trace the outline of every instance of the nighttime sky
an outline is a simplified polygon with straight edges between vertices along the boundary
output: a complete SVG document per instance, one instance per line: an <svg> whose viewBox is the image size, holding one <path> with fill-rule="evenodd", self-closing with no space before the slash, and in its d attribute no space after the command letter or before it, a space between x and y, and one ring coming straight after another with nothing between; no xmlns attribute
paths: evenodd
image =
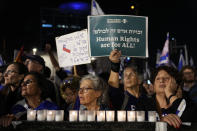
<svg viewBox="0 0 197 131"><path fill-rule="evenodd" d="M177 44L187 44L188 46L189 54L193 56L196 60L197 59L194 55L195 48L193 48L196 43L194 40L196 33L196 22L195 18L197 17L196 9L194 7L197 2L193 0L161 0L157 1L149 0L121 0L123 1L115 0L96 0L106 14L125 14L127 15L132 14L130 8L132 1L137 1L138 5L138 15L144 16L148 16L149 24L148 38L149 40L149 55L152 56L156 54L156 49L158 48L162 50L166 37L166 33L169 32L171 37L175 37L177 41ZM7 44L12 44L12 48L18 48L22 44L34 44L39 42L40 18L39 9L40 7L49 8L57 8L60 4L64 2L72 1L74 0L41 0L40 2L30 1L23 1L1 0L0 5L1 20L2 24L0 26L1 29L0 34L1 43L3 39L7 39ZM90 3L91 0L80 0Z"/></svg>

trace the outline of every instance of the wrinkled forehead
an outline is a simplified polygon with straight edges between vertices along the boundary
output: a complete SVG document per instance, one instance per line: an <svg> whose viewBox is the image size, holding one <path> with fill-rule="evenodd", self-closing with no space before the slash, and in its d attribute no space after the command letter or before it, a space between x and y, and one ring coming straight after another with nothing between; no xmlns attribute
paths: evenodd
<svg viewBox="0 0 197 131"><path fill-rule="evenodd" d="M125 67L124 74L132 73L137 74L132 67L127 67L126 69Z"/></svg>
<svg viewBox="0 0 197 131"><path fill-rule="evenodd" d="M30 79L34 81L36 81L35 77L33 75L29 74L25 76L24 81Z"/></svg>
<svg viewBox="0 0 197 131"><path fill-rule="evenodd" d="M83 86L89 86L87 87L91 86L89 87L93 86L93 84L92 80L88 79L85 79L81 81L80 86L80 87Z"/></svg>
<svg viewBox="0 0 197 131"><path fill-rule="evenodd" d="M8 66L6 70L13 70L18 71L18 67L16 65L12 64Z"/></svg>
<svg viewBox="0 0 197 131"><path fill-rule="evenodd" d="M193 70L192 69L188 69L188 68L184 70L183 73L188 72L193 72Z"/></svg>
<svg viewBox="0 0 197 131"><path fill-rule="evenodd" d="M165 77L170 77L170 75L167 71L163 70L161 70L157 73L156 77L162 77L167 76Z"/></svg>

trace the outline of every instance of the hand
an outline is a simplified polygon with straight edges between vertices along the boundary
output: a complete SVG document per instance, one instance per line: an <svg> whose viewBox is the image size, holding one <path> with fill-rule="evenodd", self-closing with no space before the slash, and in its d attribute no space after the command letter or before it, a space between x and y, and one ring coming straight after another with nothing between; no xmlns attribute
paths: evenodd
<svg viewBox="0 0 197 131"><path fill-rule="evenodd" d="M51 50L51 45L47 43L45 46L45 50L46 52L50 52Z"/></svg>
<svg viewBox="0 0 197 131"><path fill-rule="evenodd" d="M144 87L148 95L151 96L155 93L154 88L152 84L148 85L147 83L143 83L143 87Z"/></svg>
<svg viewBox="0 0 197 131"><path fill-rule="evenodd" d="M179 117L175 114L169 114L167 115L163 117L162 117L161 121L167 122L169 125L174 127L175 128L179 128L182 122L181 121Z"/></svg>
<svg viewBox="0 0 197 131"><path fill-rule="evenodd" d="M173 78L169 79L169 80L164 90L167 98L169 98L170 95L175 94L175 93L177 89L177 84L174 78Z"/></svg>
<svg viewBox="0 0 197 131"><path fill-rule="evenodd" d="M9 115L2 116L0 119L0 125L2 125L4 127L8 127L11 123L14 118L15 120L15 116L12 114L7 114Z"/></svg>
<svg viewBox="0 0 197 131"><path fill-rule="evenodd" d="M119 63L120 62L121 52L122 51L114 50L112 51L111 52L109 58L111 62L115 63Z"/></svg>

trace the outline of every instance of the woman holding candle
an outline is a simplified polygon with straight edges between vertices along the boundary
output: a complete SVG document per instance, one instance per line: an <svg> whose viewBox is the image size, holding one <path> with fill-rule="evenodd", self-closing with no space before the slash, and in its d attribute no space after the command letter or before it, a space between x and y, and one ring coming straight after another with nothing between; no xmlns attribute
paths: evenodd
<svg viewBox="0 0 197 131"><path fill-rule="evenodd" d="M194 105L191 106L191 103L182 98L181 95L180 85L182 81L178 71L172 67L165 66L161 66L156 69L156 70L152 77L153 77L153 81L154 87L156 94L154 98L155 106L158 113L160 117L161 121L165 121L166 122L170 125L174 126L175 128L179 128L182 122L182 121L191 122L196 122L197 113L196 112L196 106Z"/></svg>
<svg viewBox="0 0 197 131"><path fill-rule="evenodd" d="M97 76L91 75L87 75L83 77L80 82L80 87L78 93L80 101L80 104L84 106L88 110L104 110L108 109L107 102L107 84L102 79Z"/></svg>

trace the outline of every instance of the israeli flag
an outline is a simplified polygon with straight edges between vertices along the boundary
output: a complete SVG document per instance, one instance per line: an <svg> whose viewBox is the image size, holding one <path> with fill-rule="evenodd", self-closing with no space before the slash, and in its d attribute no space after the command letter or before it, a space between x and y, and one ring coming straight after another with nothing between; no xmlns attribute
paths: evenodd
<svg viewBox="0 0 197 131"><path fill-rule="evenodd" d="M194 66L194 62L192 57L190 57L190 66Z"/></svg>
<svg viewBox="0 0 197 131"><path fill-rule="evenodd" d="M159 65L169 65L169 33L167 33L167 38L165 42L164 47L162 51L162 53L160 57Z"/></svg>
<svg viewBox="0 0 197 131"><path fill-rule="evenodd" d="M92 0L91 13L91 15L104 15L104 13L97 2L94 0Z"/></svg>
<svg viewBox="0 0 197 131"><path fill-rule="evenodd" d="M185 62L184 57L181 49L180 56L178 66L178 70L180 71L181 70L184 65L185 67Z"/></svg>

